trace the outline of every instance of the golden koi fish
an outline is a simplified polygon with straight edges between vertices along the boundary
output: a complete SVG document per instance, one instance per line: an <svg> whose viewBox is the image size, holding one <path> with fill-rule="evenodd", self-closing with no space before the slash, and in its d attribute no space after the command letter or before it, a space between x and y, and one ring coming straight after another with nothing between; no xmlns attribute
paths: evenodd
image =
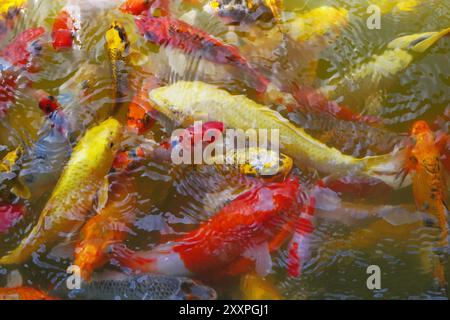
<svg viewBox="0 0 450 320"><path fill-rule="evenodd" d="M0 15L3 14L7 13L9 9L14 8L19 8L23 6L27 1L28 0L2 0L2 2L4 3L0 4Z"/></svg>
<svg viewBox="0 0 450 320"><path fill-rule="evenodd" d="M255 274L249 273L241 278L241 289L243 296L243 300L281 300L282 298L278 291L270 281L266 279Z"/></svg>
<svg viewBox="0 0 450 320"><path fill-rule="evenodd" d="M374 92L378 92L381 85L385 85L399 73L407 68L415 59L417 54L422 54L432 47L439 40L450 33L450 28L437 32L428 32L404 36L398 38L390 42L387 46L387 48L382 54L374 56L370 62L357 67L351 72L335 82L330 83L329 87L322 90L329 99L334 100L340 97L350 97L356 101L364 101L368 96Z"/></svg>
<svg viewBox="0 0 450 320"><path fill-rule="evenodd" d="M226 127L245 130L254 129L279 130L280 151L293 158L296 165L302 167L309 166L327 174L363 174L381 179L389 185L397 187L395 175L400 172L403 158L405 152L399 152L395 157L391 154L376 157L356 158L343 154L338 150L328 146L310 136L301 128L296 126L277 112L255 102L242 95L233 95L212 85L201 82L187 82L181 81L172 85L155 89L150 92L150 99L156 109L170 118L186 125L196 120L217 121L223 122Z"/></svg>
<svg viewBox="0 0 450 320"><path fill-rule="evenodd" d="M92 206L96 194L105 176L110 170L121 136L121 126L117 120L111 118L87 131L84 137L79 141L52 194L41 214L37 224L31 231L13 251L0 259L0 265L19 264L26 261L43 245L51 245L65 236L77 230L85 220L85 216Z"/></svg>

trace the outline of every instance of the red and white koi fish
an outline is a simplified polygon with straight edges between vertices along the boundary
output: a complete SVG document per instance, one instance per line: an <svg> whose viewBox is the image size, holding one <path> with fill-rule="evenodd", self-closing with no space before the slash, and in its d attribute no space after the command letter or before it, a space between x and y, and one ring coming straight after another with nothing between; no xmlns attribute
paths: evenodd
<svg viewBox="0 0 450 320"><path fill-rule="evenodd" d="M225 43L204 31L193 26L183 21L168 17L140 17L135 20L140 33L144 36L147 41L161 46L165 46L177 49L188 55L192 54L214 63L232 66L244 71L251 76L256 90L260 93L265 92L270 82L244 58L236 47Z"/></svg>
<svg viewBox="0 0 450 320"><path fill-rule="evenodd" d="M112 257L118 261L122 266L138 271L148 273L158 273L170 275L210 275L212 271L220 272L241 258L248 258L254 261L256 269L267 271L270 259L268 242L272 240L283 228L287 222L292 221L298 209L299 193L299 184L298 179L291 179L281 183L270 183L256 187L238 197L208 221L203 223L195 230L186 234L179 239L165 244L159 245L149 252L134 252L121 245L113 245L110 250ZM266 254L261 253L265 248Z"/></svg>
<svg viewBox="0 0 450 320"><path fill-rule="evenodd" d="M316 208L316 200L315 193L320 192L322 188L321 186L316 186L309 197L309 202L304 207L300 214L300 216L296 222L295 225L294 233L288 248L288 274L292 277L299 277L301 274L305 264L311 257L311 253L310 249L311 245L311 236L314 231L313 219Z"/></svg>

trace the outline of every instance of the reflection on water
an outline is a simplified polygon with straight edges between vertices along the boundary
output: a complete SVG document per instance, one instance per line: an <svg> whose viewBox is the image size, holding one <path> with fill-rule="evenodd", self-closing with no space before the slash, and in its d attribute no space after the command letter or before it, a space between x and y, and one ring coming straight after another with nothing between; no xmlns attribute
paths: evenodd
<svg viewBox="0 0 450 320"><path fill-rule="evenodd" d="M283 27L275 26L269 8L258 16L241 8L222 12L222 18L191 3L173 0L172 14L215 37L238 47L251 66L278 87L291 88L293 84L316 88L356 113L378 117L381 121L375 124L338 118L332 113L310 112L306 109L287 108L283 103L271 102L275 109L317 139L355 157L384 154L408 145L407 132L415 120L437 121L438 129L448 133L448 116L450 76L448 66L449 42L447 37L422 54L414 54L414 60L407 68L383 81L369 77L361 90L327 91L330 86L345 80L356 70L384 53L389 42L401 36L444 29L450 27L450 3L446 1L414 1L418 5L410 7L405 3L386 5L386 1L340 0L306 1L294 0L286 1L282 18L290 21L291 28L302 28L303 33L284 33ZM52 50L49 31L41 40L42 50L36 60L37 72L22 71L14 92L14 102L0 122L0 158L18 146L24 146L25 154L19 165L22 169L19 177L31 193L28 199L21 200L9 191L13 185L1 176L0 203L24 203L27 213L10 232L0 235L0 255L16 247L36 223L76 143L87 129L108 118L114 104L108 54L105 49L105 34L114 20L124 25L130 44L127 68L130 86L122 104L129 104L145 78L155 77L168 84L183 80L201 80L261 101L251 69L243 70L238 63L215 63L214 59L205 60L195 53L189 54L169 45L161 47L151 44L139 34L132 16L118 10L122 0L104 1L70 0L80 7L80 25L74 50L58 51ZM315 221L315 228L311 241L311 260L306 262L299 279L288 276L289 254L287 244L272 254L273 269L267 278L285 299L367 299L446 298L446 294L436 289L429 259L437 232L434 227L422 224L423 215L416 212L411 186L395 191L336 194L339 202L323 196ZM213 166L176 166L149 158L139 162L128 173L135 183L137 194L134 224L129 228L125 243L132 249L147 250L194 229L256 183L254 178L244 178L235 171L225 171ZM40 248L29 262L13 267L0 267L0 285L4 287L9 270L18 269L27 284L45 290L66 278L65 270L71 263L77 239L75 235L53 248ZM0 25L0 49L4 47L21 32L31 27L44 26L48 32L65 1L34 0L28 3L10 27ZM57 99L71 132L63 134L52 125L52 120L39 109L35 93L39 89ZM141 136L129 133L123 140L119 149L129 150L148 140L166 141L174 124L162 120ZM238 279L212 285L221 298L241 298L242 294ZM366 24L368 3L379 4L383 10L380 30L369 30ZM382 290L369 291L366 286L368 265L379 265L382 271ZM296 168L292 171L310 189L317 181L318 173ZM341 22L331 28L316 22L333 16ZM323 6L335 8L322 16L314 16L310 11ZM230 17L243 23L226 24ZM97 211L92 207L90 216Z"/></svg>

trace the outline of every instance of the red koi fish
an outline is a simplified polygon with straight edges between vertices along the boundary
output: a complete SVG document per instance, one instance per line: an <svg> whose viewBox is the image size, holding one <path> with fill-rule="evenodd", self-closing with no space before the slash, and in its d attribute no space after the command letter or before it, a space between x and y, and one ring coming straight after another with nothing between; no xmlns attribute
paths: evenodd
<svg viewBox="0 0 450 320"><path fill-rule="evenodd" d="M72 48L76 32L80 28L77 25L77 21L74 16L76 15L70 13L68 8L63 8L60 12L55 19L52 30L52 44L55 50L61 50L68 49Z"/></svg>
<svg viewBox="0 0 450 320"><path fill-rule="evenodd" d="M20 34L8 45L0 52L0 116L6 114L9 107L15 100L14 92L18 84L21 71L26 70L24 71L32 72L36 71L32 59L35 55L39 54L42 49L42 47L37 40L45 33L45 29L41 27L26 30Z"/></svg>
<svg viewBox="0 0 450 320"><path fill-rule="evenodd" d="M304 111L311 111L321 113L327 113L338 119L347 121L364 122L370 124L379 124L382 120L376 117L368 115L366 116L356 113L346 106L340 105L334 101L329 100L321 93L315 89L310 87L300 87L296 86L292 92L293 96L299 105L295 107L304 109Z"/></svg>
<svg viewBox="0 0 450 320"><path fill-rule="evenodd" d="M256 265L261 257L270 259L270 255L258 254L259 249L268 248L268 242L272 240L288 221L292 219L297 210L299 187L298 178L280 183L270 183L256 187L238 197L208 221L203 223L195 230L174 241L156 247L148 252L134 252L121 245L115 245L111 247L111 254L121 265L137 271L149 273L158 273L170 275L190 275L194 274L207 276L215 271L219 272L242 257L246 257L255 260Z"/></svg>
<svg viewBox="0 0 450 320"><path fill-rule="evenodd" d="M58 299L50 296L44 292L34 288L28 287L18 287L16 288L0 288L0 300L58 300Z"/></svg>
<svg viewBox="0 0 450 320"><path fill-rule="evenodd" d="M35 91L35 96L38 101L38 105L40 109L44 112L51 121L52 127L59 131L62 134L67 137L71 131L70 124L66 116L63 111L59 102L55 97L49 94L42 90Z"/></svg>
<svg viewBox="0 0 450 320"><path fill-rule="evenodd" d="M235 67L247 72L251 76L254 81L255 89L260 93L265 92L270 82L253 67L250 64L240 53L236 47L225 43L202 30L192 26L186 22L168 17L141 17L135 19L138 29L147 41L151 42L160 46L166 46L178 49L182 51L186 54L195 54L206 60L216 63Z"/></svg>
<svg viewBox="0 0 450 320"><path fill-rule="evenodd" d="M13 41L0 52L0 57L5 61L15 67L21 68L26 67L30 67L29 65L32 57L43 49L37 41L45 32L45 28L41 27L38 28L34 28L28 29L23 32L16 37Z"/></svg>
<svg viewBox="0 0 450 320"><path fill-rule="evenodd" d="M18 223L23 217L25 213L25 208L21 205L0 205L0 234L7 232L7 231Z"/></svg>

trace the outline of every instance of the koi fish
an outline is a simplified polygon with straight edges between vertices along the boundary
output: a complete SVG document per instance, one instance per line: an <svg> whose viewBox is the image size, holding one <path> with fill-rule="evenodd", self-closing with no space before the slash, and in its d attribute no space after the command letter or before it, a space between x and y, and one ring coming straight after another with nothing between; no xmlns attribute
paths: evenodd
<svg viewBox="0 0 450 320"><path fill-rule="evenodd" d="M314 193L320 192L321 186L316 186L309 197L309 202L303 209L300 214L300 216L296 222L293 236L289 245L288 250L289 255L288 258L288 274L292 277L299 277L306 263L310 260L311 256L310 248L311 244L311 236L314 230L313 221L312 222L316 206L316 198Z"/></svg>
<svg viewBox="0 0 450 320"><path fill-rule="evenodd" d="M281 300L282 298L280 294L273 284L267 279L259 276L255 274L247 274L241 278L240 288L243 295L243 300Z"/></svg>
<svg viewBox="0 0 450 320"><path fill-rule="evenodd" d="M421 1L419 0L371 0L370 3L374 5L378 6L383 14L389 13L395 11L412 11L418 7Z"/></svg>
<svg viewBox="0 0 450 320"><path fill-rule="evenodd" d="M282 5L282 1L278 0L261 0L235 1L212 0L205 5L203 9L210 14L214 14L221 18L227 24L236 25L253 23L258 20L262 20L266 21L275 18L276 22L280 20L281 14L280 9Z"/></svg>
<svg viewBox="0 0 450 320"><path fill-rule="evenodd" d="M172 85L155 89L150 92L150 100L156 109L170 118L181 123L205 119L223 122L227 127L245 130L256 128L271 130L279 129L280 150L293 159L296 166L310 166L323 172L335 175L345 175L351 173L377 178L394 187L398 187L398 182L395 176L401 169L401 164L406 152L401 150L396 155L390 154L374 157L356 158L343 154L335 148L331 148L310 136L301 128L296 126L277 112L255 102L242 95L233 95L212 85L201 82L187 82L181 81Z"/></svg>
<svg viewBox="0 0 450 320"><path fill-rule="evenodd" d="M175 277L160 275L146 274L148 275L122 276L123 277L116 276L112 279L94 280L90 282L82 282L80 289L68 290L64 283L51 292L56 296L61 296L69 299L94 300L191 300L213 300L217 299L217 294L215 290L189 278Z"/></svg>
<svg viewBox="0 0 450 320"><path fill-rule="evenodd" d="M262 250L268 249L267 244L283 225L292 218L297 206L299 187L299 181L295 179L279 183L269 183L255 188L244 193L222 209L208 221L201 224L198 229L188 233L175 241L160 245L148 252L134 252L121 245L111 246L111 255L123 266L147 273L157 273L169 275L186 276L194 274L207 275L214 271L220 271L243 256L255 261L257 271L267 271L267 264L271 265L268 251L265 255Z"/></svg>
<svg viewBox="0 0 450 320"><path fill-rule="evenodd" d="M61 50L68 49L72 48L74 39L78 30L80 30L80 25L79 21L80 17L80 8L77 6L65 6L59 13L55 19L52 29L52 44L55 50Z"/></svg>
<svg viewBox="0 0 450 320"><path fill-rule="evenodd" d="M121 242L125 239L130 227L134 220L134 210L136 207L136 187L128 171L124 171L112 176L112 182L109 188L108 198L107 202L103 208L99 209L96 215L88 220L81 230L80 235L80 240L75 249L75 259L74 264L80 268L82 279L89 281L94 270L106 264L109 260L107 249L111 244Z"/></svg>
<svg viewBox="0 0 450 320"><path fill-rule="evenodd" d="M146 40L160 46L175 48L180 50L184 53L189 55L193 54L211 62L235 67L248 73L254 80L255 89L259 92L265 92L270 81L262 75L240 54L238 49L232 45L226 44L203 31L186 23L186 22L168 17L142 17L135 20L140 33L144 36Z"/></svg>
<svg viewBox="0 0 450 320"><path fill-rule="evenodd" d="M71 153L71 145L68 137L71 132L67 119L60 107L56 99L50 96L42 90L39 90L34 94L39 101L39 106L44 112L48 118L43 127L39 132L39 137L32 147L27 150L23 157L21 169L17 177L11 190L16 195L24 199L37 199L54 186L63 168Z"/></svg>
<svg viewBox="0 0 450 320"><path fill-rule="evenodd" d="M77 230L84 221L86 213L91 208L96 194L104 178L110 169L121 138L121 126L117 120L110 118L99 125L91 128L77 144L49 200L41 213L37 224L13 251L0 259L0 265L19 264L26 261L43 245L50 245L58 241L64 236Z"/></svg>
<svg viewBox="0 0 450 320"><path fill-rule="evenodd" d="M30 72L34 71L35 67L33 64L33 57L39 54L42 48L38 40L45 32L44 27L28 29L21 33L9 44L0 52L0 117L5 115L10 106L15 100L14 92L18 85L21 74L23 70Z"/></svg>
<svg viewBox="0 0 450 320"><path fill-rule="evenodd" d="M382 54L374 56L371 61L366 64L357 67L350 73L344 76L339 80L330 82L329 87L323 89L324 94L331 100L335 100L340 97L351 97L355 102L362 101L366 101L368 96L373 97L368 93L379 92L380 86L385 86L387 82L391 81L395 75L406 69L416 58L417 54L423 54L442 38L450 33L450 28L437 32L429 32L405 36L395 39L388 44L386 49Z"/></svg>
<svg viewBox="0 0 450 320"><path fill-rule="evenodd" d="M0 205L0 234L7 232L8 230L18 223L18 222L25 214L25 210L23 206L21 205Z"/></svg>
<svg viewBox="0 0 450 320"><path fill-rule="evenodd" d="M294 20L285 23L283 27L292 38L300 42L311 41L317 44L321 41L330 42L334 40L339 34L341 30L347 26L349 22L349 14L347 10L343 8L336 8L328 6L322 6L306 12L298 14Z"/></svg>
<svg viewBox="0 0 450 320"><path fill-rule="evenodd" d="M239 170L240 174L259 178L280 177L283 179L287 177L291 171L293 166L293 160L289 157L283 154L278 154L276 151L259 148L250 148L246 149L238 149L231 152L227 152L225 156L214 156L211 158L205 160L206 163L210 162L214 164L235 167Z"/></svg>
<svg viewBox="0 0 450 320"><path fill-rule="evenodd" d="M26 0L3 0L2 3L1 5L0 3L0 15L6 13L13 8L20 8L28 1Z"/></svg>
<svg viewBox="0 0 450 320"><path fill-rule="evenodd" d="M22 157L23 153L23 148L24 147L20 146L14 150L5 155L1 162L0 163L0 172L7 173L11 173L14 169L14 167L19 159Z"/></svg>
<svg viewBox="0 0 450 320"><path fill-rule="evenodd" d="M143 134L153 126L155 117L153 108L149 102L147 97L149 91L155 88L160 86L158 80L155 78L151 78L150 80L146 79L141 85L138 93L135 95L128 108L127 123L127 127L132 130L137 132L139 134Z"/></svg>
<svg viewBox="0 0 450 320"><path fill-rule="evenodd" d="M448 225L447 216L449 212L446 203L448 197L447 192L445 173L440 160L441 155L439 149L436 144L435 137L428 124L424 121L417 121L412 125L411 136L415 139L415 144L410 150L408 161L405 167L406 171L412 172L414 198L418 209L431 214L438 218L439 223L442 233L442 239L448 247L447 239L448 231Z"/></svg>
<svg viewBox="0 0 450 320"><path fill-rule="evenodd" d="M120 8L121 12L128 13L134 15L140 15L146 13L144 12L153 11L159 8L161 16L166 16L170 14L170 0L127 0Z"/></svg>
<svg viewBox="0 0 450 320"><path fill-rule="evenodd" d="M111 65L113 84L113 98L115 105L115 112L121 113L118 117L121 119L126 117L127 112L126 108L121 108L121 104L120 100L126 97L128 89L128 73L126 65L126 61L130 44L124 27L117 22L114 22L106 33L106 45Z"/></svg>
<svg viewBox="0 0 450 320"><path fill-rule="evenodd" d="M58 299L50 296L46 293L40 290L34 288L28 287L18 287L14 288L0 288L0 300L58 300Z"/></svg>

